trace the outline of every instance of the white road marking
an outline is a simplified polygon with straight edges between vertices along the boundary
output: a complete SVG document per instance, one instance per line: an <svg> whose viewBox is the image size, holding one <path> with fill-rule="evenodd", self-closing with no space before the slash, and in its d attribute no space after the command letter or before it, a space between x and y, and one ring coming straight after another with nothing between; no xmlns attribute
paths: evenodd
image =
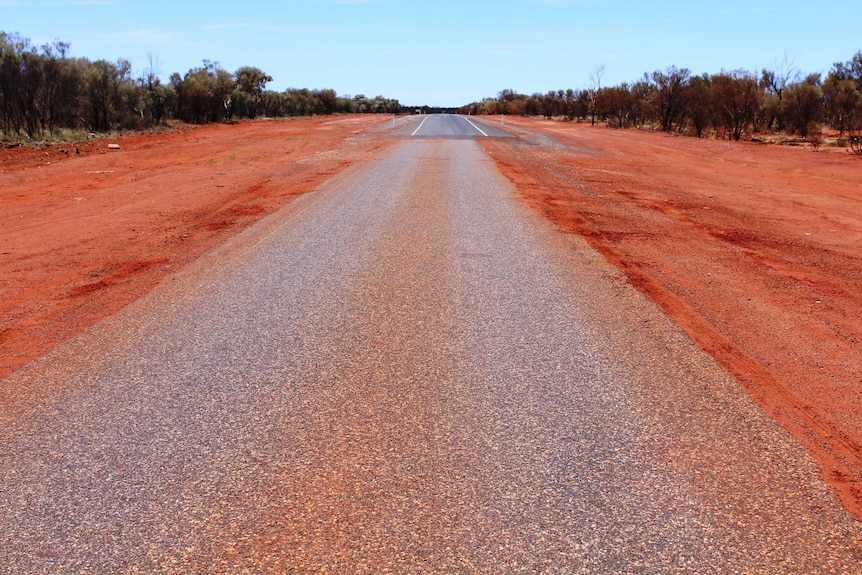
<svg viewBox="0 0 862 575"><path fill-rule="evenodd" d="M488 134L478 127L477 125L467 118L463 116L460 116L473 126L474 128L480 132L483 136L488 137Z"/></svg>
<svg viewBox="0 0 862 575"><path fill-rule="evenodd" d="M426 116L422 121L415 131L411 134L411 136L415 136L417 132L421 129L422 126L425 122L430 116L426 115Z"/></svg>

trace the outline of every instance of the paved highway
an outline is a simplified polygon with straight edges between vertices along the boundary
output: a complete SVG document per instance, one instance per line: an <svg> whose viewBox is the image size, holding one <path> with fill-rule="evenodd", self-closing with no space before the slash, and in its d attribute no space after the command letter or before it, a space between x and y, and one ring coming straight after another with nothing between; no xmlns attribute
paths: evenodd
<svg viewBox="0 0 862 575"><path fill-rule="evenodd" d="M485 137L496 137L511 138L512 134L502 129L496 125L481 121L471 116L467 116L448 114L440 114L438 115L428 115L420 116L418 120L409 123L398 130L396 134L413 138L425 139L426 138L469 139Z"/></svg>
<svg viewBox="0 0 862 575"><path fill-rule="evenodd" d="M464 116L419 116L393 133L400 141L374 161L356 165L178 273L151 295L2 381L0 400L0 573L809 573L859 573L862 530L839 506L801 446L760 412L731 378L579 238L561 233L524 206L473 138L511 136L497 127Z"/></svg>

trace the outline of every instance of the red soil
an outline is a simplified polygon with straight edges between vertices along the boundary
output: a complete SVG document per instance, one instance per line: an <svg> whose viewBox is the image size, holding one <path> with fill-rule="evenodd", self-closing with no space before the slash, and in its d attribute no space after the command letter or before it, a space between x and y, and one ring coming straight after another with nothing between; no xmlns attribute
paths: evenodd
<svg viewBox="0 0 862 575"><path fill-rule="evenodd" d="M216 125L87 142L58 144L40 149L25 147L0 150L0 378L144 295L166 277L238 231L289 202L294 195L306 193L344 167L367 156L372 149L387 145L386 139L364 137L370 128L387 126L388 117L359 117L247 122L236 125ZM109 144L120 144L120 150L108 150Z"/></svg>
<svg viewBox="0 0 862 575"><path fill-rule="evenodd" d="M481 140L526 201L566 231L581 235L630 277L631 283L661 306L706 351L715 357L774 419L804 442L849 510L862 520L862 233L862 159L847 153L815 153L808 149L706 140L529 119L506 117L506 126L523 137L518 140ZM549 135L564 146L552 146L544 135Z"/></svg>
<svg viewBox="0 0 862 575"><path fill-rule="evenodd" d="M766 411L807 445L851 512L862 518L862 358L859 345L862 307L862 160L849 155L742 143L719 142L507 117L507 127L524 136L518 140L482 139L483 144L528 203L569 232L583 235L733 374ZM219 125L77 144L0 150L0 378L145 294L170 274L237 232L375 150L398 140L363 136L371 127L385 128L388 117L353 117L251 122L230 126ZM541 134L548 134L567 147L555 145ZM119 143L121 150L108 152L108 143Z"/></svg>

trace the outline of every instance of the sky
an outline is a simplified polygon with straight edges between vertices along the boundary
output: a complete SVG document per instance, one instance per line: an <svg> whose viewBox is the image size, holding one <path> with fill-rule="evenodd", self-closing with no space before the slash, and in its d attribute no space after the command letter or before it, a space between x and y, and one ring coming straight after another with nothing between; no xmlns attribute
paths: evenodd
<svg viewBox="0 0 862 575"><path fill-rule="evenodd" d="M835 62L846 62L862 49L862 2L858 0L829 1L767 0L662 1L658 0L296 0L274 1L236 0L183 1L147 0L0 0L0 32L17 33L37 46L58 39L71 44L70 56L99 60L129 59L137 76L153 63L164 81L175 71L181 75L210 59L232 73L241 66L256 66L274 78L267 88L281 91L288 88L335 89L339 95L397 98L403 105L458 106L497 95L504 88L527 94L559 89L590 88L598 78L602 87L637 81L645 74L675 66L698 74L743 69L753 72L785 66L803 73L826 73Z"/></svg>

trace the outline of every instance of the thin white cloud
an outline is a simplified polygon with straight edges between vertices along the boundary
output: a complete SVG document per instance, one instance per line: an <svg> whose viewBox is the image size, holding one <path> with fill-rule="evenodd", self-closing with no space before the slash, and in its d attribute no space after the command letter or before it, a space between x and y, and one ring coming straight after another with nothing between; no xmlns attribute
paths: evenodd
<svg viewBox="0 0 862 575"><path fill-rule="evenodd" d="M73 5L111 5L118 3L114 0L69 0L66 4Z"/></svg>

